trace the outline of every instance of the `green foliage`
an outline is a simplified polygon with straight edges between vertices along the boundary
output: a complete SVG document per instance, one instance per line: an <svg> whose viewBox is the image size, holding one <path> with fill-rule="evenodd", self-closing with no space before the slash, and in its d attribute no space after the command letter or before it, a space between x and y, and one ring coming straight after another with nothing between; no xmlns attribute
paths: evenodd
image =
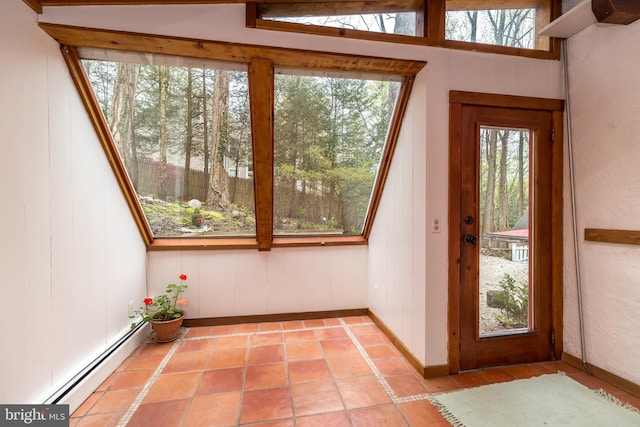
<svg viewBox="0 0 640 427"><path fill-rule="evenodd" d="M492 229L483 232L499 231L512 228L528 208L529 200L529 137L527 130L486 128L482 127L480 137L480 211L482 219L481 223L483 225L489 196L493 196L493 208ZM499 178L504 173L506 180L507 199L502 202L507 204L508 215L506 228L499 230L500 201L499 196ZM493 193L489 193L489 154L496 158ZM502 154L503 149L507 150L506 157L507 161L504 172L499 160ZM489 140L492 133L497 142L495 152L491 152ZM522 200L520 193L519 178L520 174L523 178L522 187ZM522 143L522 154L519 148Z"/></svg>
<svg viewBox="0 0 640 427"><path fill-rule="evenodd" d="M497 302L501 308L501 313L495 316L506 329L514 329L528 327L529 299L529 291L526 283L516 284L515 280L508 274L505 274L499 283L500 287L500 292L495 297Z"/></svg>
<svg viewBox="0 0 640 427"><path fill-rule="evenodd" d="M394 83L383 81L289 75L278 75L276 79L274 176L278 194L282 194L275 206L276 229L291 231L342 230L350 235L361 233L369 205L377 169L386 139L390 118L395 100L390 94ZM291 229L292 223L301 228Z"/></svg>
<svg viewBox="0 0 640 427"><path fill-rule="evenodd" d="M274 167L275 195L274 218L276 226L297 224L301 228L290 231L361 233L400 85L396 82L321 76L278 74L275 78L274 107ZM167 66L166 121L160 127L160 87L163 80L159 65L139 65L131 121L133 127L129 152L121 154L138 195L150 193L154 203L141 203L154 235L158 237L181 236L185 228L196 229L201 220L174 200L204 199L212 193L184 194L203 190L202 181L184 173L185 168L199 169L206 180L223 174L222 167L235 172L238 179L244 179L252 164L250 113L247 72ZM229 234L239 231L244 235L255 224L252 199L232 185L228 191L221 190L222 201L216 205L220 212L202 210L202 231L211 226L212 234ZM117 70L122 64L110 61L82 60L105 117L112 115ZM218 133L214 133L212 113L221 109L222 117ZM164 171L138 166L165 160ZM166 129L166 152L160 153L160 128ZM224 73L225 89L216 86L216 73ZM224 90L226 98L221 102L218 90ZM225 208L241 202L246 206ZM214 142L210 140L214 134L219 138ZM159 197L164 203L155 203Z"/></svg>

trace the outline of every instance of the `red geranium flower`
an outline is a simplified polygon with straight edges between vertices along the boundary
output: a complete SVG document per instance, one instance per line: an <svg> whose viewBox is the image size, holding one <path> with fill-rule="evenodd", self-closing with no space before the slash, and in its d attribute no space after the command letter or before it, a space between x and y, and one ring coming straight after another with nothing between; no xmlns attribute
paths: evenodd
<svg viewBox="0 0 640 427"><path fill-rule="evenodd" d="M181 273L178 277L183 281L179 283L171 283L166 286L165 294L157 295L153 298L147 297L143 299L144 306L137 310L133 311L129 317L134 318L138 315L142 320L133 322L131 327L134 328L138 326L140 322L159 322L177 319L184 316L184 311L175 307L180 304L185 305L189 301L185 299L179 299L188 287L186 283L187 275Z"/></svg>

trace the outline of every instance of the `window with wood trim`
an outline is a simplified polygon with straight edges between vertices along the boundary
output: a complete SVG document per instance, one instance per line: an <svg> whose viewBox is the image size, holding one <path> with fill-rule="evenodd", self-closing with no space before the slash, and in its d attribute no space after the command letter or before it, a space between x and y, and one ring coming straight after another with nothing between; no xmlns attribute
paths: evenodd
<svg viewBox="0 0 640 427"><path fill-rule="evenodd" d="M461 49L544 58L559 58L559 43L536 34L560 13L561 0L419 0L407 1L389 0L367 1L348 0L343 2L311 1L274 3L269 2L247 3L247 26L255 28L404 43L433 45Z"/></svg>
<svg viewBox="0 0 640 427"><path fill-rule="evenodd" d="M424 9L424 0L386 0L369 2L355 1L327 2L275 3L259 3L257 7L258 16L263 20L323 27L336 28L342 33L349 31L355 31L412 36L423 36L422 18Z"/></svg>
<svg viewBox="0 0 640 427"><path fill-rule="evenodd" d="M445 29L445 40L454 40L478 44L484 44L528 49L549 50L549 37L540 36L536 35L542 28L550 22L550 2L546 0L512 0L499 2L495 1L446 0Z"/></svg>
<svg viewBox="0 0 640 427"><path fill-rule="evenodd" d="M366 243L380 198L415 75L425 62L335 54L184 39L46 24L39 25L62 45L63 54L119 182L149 249L216 248L244 247L265 250L278 246L361 244Z"/></svg>

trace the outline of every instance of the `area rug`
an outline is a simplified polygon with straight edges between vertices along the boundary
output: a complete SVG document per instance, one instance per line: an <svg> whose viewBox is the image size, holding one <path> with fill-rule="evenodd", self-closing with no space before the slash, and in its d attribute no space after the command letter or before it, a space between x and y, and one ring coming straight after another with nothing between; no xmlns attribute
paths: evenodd
<svg viewBox="0 0 640 427"><path fill-rule="evenodd" d="M591 390L562 373L543 375L538 377L490 385L443 394L431 397L430 401L436 405L445 418L455 426L465 427L502 426L518 427L541 426L551 427L558 426L600 427L605 426L640 426L640 412L628 405L622 405L618 400L601 390Z"/></svg>

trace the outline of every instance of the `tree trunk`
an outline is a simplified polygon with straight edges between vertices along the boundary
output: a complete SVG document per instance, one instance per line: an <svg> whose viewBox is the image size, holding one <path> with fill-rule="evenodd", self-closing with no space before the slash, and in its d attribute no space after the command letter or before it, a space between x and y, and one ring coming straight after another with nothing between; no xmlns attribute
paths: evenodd
<svg viewBox="0 0 640 427"><path fill-rule="evenodd" d="M471 27L470 32L470 42L474 42L474 44L477 40L477 22L478 12L479 11L476 10L472 11L467 11L466 14L469 21Z"/></svg>
<svg viewBox="0 0 640 427"><path fill-rule="evenodd" d="M383 14L377 14L377 17L376 15L382 33L386 33L386 27L384 22L384 18Z"/></svg>
<svg viewBox="0 0 640 427"><path fill-rule="evenodd" d="M208 204L213 207L226 208L228 204L228 177L224 165L224 157L228 142L228 130L227 121L229 86L229 76L227 71L216 70L214 80L214 95L212 113L211 157L212 163L212 168L210 178L210 189L212 190L209 196Z"/></svg>
<svg viewBox="0 0 640 427"><path fill-rule="evenodd" d="M523 131L519 132L518 155L518 217L521 217L524 213L525 207L524 176L524 151L525 135Z"/></svg>
<svg viewBox="0 0 640 427"><path fill-rule="evenodd" d="M485 204L482 233L489 233L494 231L494 214L496 165L497 130L491 129L487 131L486 141L487 173L487 186L485 198Z"/></svg>
<svg viewBox="0 0 640 427"><path fill-rule="evenodd" d="M509 212L509 204L507 188L507 172L508 146L510 131L506 130L500 132L501 148L499 175L499 208L498 229L500 231L509 229L509 220L508 216Z"/></svg>
<svg viewBox="0 0 640 427"><path fill-rule="evenodd" d="M415 14L405 13L396 13L393 34L411 35L415 35L416 27Z"/></svg>
<svg viewBox="0 0 640 427"><path fill-rule="evenodd" d="M241 152L240 147L237 147L235 151L234 161L235 167L235 172L233 178L233 187L232 185L231 195L230 199L231 203L236 203L236 197L238 181L238 176L241 158L240 159Z"/></svg>
<svg viewBox="0 0 640 427"><path fill-rule="evenodd" d="M159 69L159 94L160 136L160 149L159 147L160 161L166 165L167 159L167 147L168 143L167 132L167 103L169 80L169 74L167 66L161 66Z"/></svg>
<svg viewBox="0 0 640 427"><path fill-rule="evenodd" d="M296 179L293 177L289 179L289 196L288 201L289 203L287 217L292 218L297 218L298 210L296 209L298 204L297 190ZM296 161L298 157L297 150L294 150L291 157L290 161L287 162L287 164L292 165L296 165ZM297 138L294 140L297 141Z"/></svg>
<svg viewBox="0 0 640 427"><path fill-rule="evenodd" d="M202 88L203 98L202 102L203 114L203 144L204 166L204 174L208 183L210 180L210 174L209 170L210 160L210 152L208 127L209 127L207 107L208 102L206 74L207 70L203 68L202 79ZM204 201L208 200L209 189L208 186L205 186Z"/></svg>
<svg viewBox="0 0 640 427"><path fill-rule="evenodd" d="M136 64L119 64L114 89L112 106L109 124L112 136L125 165L134 187L137 188L138 175L137 160L137 153L134 141L133 133L134 106L137 81L140 66Z"/></svg>
<svg viewBox="0 0 640 427"><path fill-rule="evenodd" d="M161 166L158 194L161 199L167 199L172 181L170 178L167 167L167 147L168 143L167 130L167 103L169 79L169 74L167 66L161 66L159 69L159 121L159 134L160 144L159 151Z"/></svg>
<svg viewBox="0 0 640 427"><path fill-rule="evenodd" d="M187 75L187 87L186 91L187 105L187 123L185 147L184 175L182 197L185 201L190 199L190 167L192 147L193 133L193 71L189 67Z"/></svg>

